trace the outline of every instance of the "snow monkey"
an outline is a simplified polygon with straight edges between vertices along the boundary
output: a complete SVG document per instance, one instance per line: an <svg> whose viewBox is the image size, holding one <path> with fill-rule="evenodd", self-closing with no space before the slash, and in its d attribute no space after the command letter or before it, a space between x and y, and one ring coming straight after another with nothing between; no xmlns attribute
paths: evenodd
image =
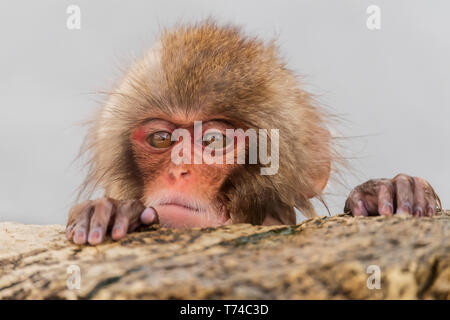
<svg viewBox="0 0 450 320"><path fill-rule="evenodd" d="M164 31L154 46L128 70L94 118L82 149L87 155L88 174L82 186L86 194L101 187L104 197L79 203L71 209L66 230L67 238L77 244L100 244L109 233L113 240L118 240L141 225L157 224L171 228L209 227L235 223L268 225L296 223L295 207L309 218L317 216L310 199L320 197L336 161L336 154L328 126L328 116L302 87L293 72L287 68L274 43L245 35L239 27L206 21L195 24L182 25ZM391 179L372 179L352 190L343 209L357 216L407 214L419 217L434 215L440 206L440 201L430 184L422 178L400 174Z"/></svg>

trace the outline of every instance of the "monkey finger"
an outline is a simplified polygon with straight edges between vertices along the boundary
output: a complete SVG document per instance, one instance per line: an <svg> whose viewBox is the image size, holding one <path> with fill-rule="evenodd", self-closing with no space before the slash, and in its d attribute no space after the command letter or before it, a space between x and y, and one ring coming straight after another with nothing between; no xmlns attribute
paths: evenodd
<svg viewBox="0 0 450 320"><path fill-rule="evenodd" d="M153 207L147 207L142 213L140 217L141 222L146 225L155 224L159 223L159 219L158 215L156 211Z"/></svg>
<svg viewBox="0 0 450 320"><path fill-rule="evenodd" d="M68 240L72 240L77 224L78 223L83 212L86 207L91 205L91 201L87 201L82 203L81 203L71 208L69 215L68 221L66 227L65 233Z"/></svg>
<svg viewBox="0 0 450 320"><path fill-rule="evenodd" d="M349 200L349 204L351 213L355 216L368 216L368 212L364 203L364 197L362 193L354 190L353 194L350 195Z"/></svg>
<svg viewBox="0 0 450 320"><path fill-rule="evenodd" d="M113 240L119 240L125 236L127 234L129 226L129 219L127 216L123 215L117 215L115 219L114 225L112 229L111 234Z"/></svg>
<svg viewBox="0 0 450 320"><path fill-rule="evenodd" d="M414 199L413 194L414 184L414 180L410 176L403 174L399 174L393 179L396 198L397 200L397 208L396 213L401 214L412 214L412 206Z"/></svg>
<svg viewBox="0 0 450 320"><path fill-rule="evenodd" d="M380 215L387 216L393 215L393 193L393 189L391 184L383 184L379 186L378 195L378 212Z"/></svg>
<svg viewBox="0 0 450 320"><path fill-rule="evenodd" d="M424 214L425 212L425 216L433 216L436 214L437 208L441 208L440 200L439 198L431 186L427 183L427 184L424 189L425 189L425 198L426 204Z"/></svg>
<svg viewBox="0 0 450 320"><path fill-rule="evenodd" d="M90 218L92 214L92 208L93 210L92 204L87 204L89 205L84 206L80 212L76 219L73 223L73 228L71 228L70 235L71 236L70 240L77 244L82 244L86 243L89 225Z"/></svg>
<svg viewBox="0 0 450 320"><path fill-rule="evenodd" d="M113 240L118 240L122 238L129 232L135 229L139 224L139 218L141 214L145 207L137 200L130 200L126 201L122 201L116 210L116 214L115 219L111 233Z"/></svg>
<svg viewBox="0 0 450 320"><path fill-rule="evenodd" d="M426 207L425 216L426 216L430 217L435 215L436 213L436 200L433 198L429 200L427 205Z"/></svg>
<svg viewBox="0 0 450 320"><path fill-rule="evenodd" d="M414 216L419 217L425 216L425 213L427 202L425 195L426 182L422 179L418 177L414 177L414 192L413 197L414 201L413 214Z"/></svg>
<svg viewBox="0 0 450 320"><path fill-rule="evenodd" d="M90 223L90 228L89 232L88 241L90 244L95 245L101 243L104 239L110 219L113 213L114 208L114 204L110 200L106 198L101 198L95 202L95 208Z"/></svg>

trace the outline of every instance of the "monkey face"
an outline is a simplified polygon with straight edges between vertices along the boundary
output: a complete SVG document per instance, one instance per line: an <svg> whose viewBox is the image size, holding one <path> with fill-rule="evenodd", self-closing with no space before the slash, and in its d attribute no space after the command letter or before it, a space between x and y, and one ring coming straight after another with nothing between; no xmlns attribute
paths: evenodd
<svg viewBox="0 0 450 320"><path fill-rule="evenodd" d="M131 137L131 142L136 163L142 177L144 189L142 199L143 203L156 209L159 216L160 222L163 226L180 228L198 226L198 227L215 226L232 222L226 208L226 204L217 196L222 185L231 172L238 167L235 161L239 153L239 148L246 148L230 140L238 137L227 138L226 130L233 129L230 123L224 120L192 121L192 117L171 116L169 121L162 115L157 118L153 117L145 121L133 130ZM227 157L234 159L227 162Z"/></svg>
<svg viewBox="0 0 450 320"><path fill-rule="evenodd" d="M237 27L221 27L209 22L200 25L177 28L163 33L155 46L130 68L123 80L113 91L93 122L93 126L87 137L84 150L88 155L89 172L83 184L84 191L100 187L104 189L106 197L119 200L139 199L147 206L154 206L163 225L179 227L218 225L229 221L262 224L268 216L287 224L295 222L294 206L310 217L316 214L308 199L319 194L328 180L332 158L330 136L325 124L325 115L316 106L311 96L301 88L294 74L286 68L273 43L266 44L261 40L245 36ZM258 147L258 163L227 161L228 157L237 159L241 150L253 146L244 142L242 147L228 148L229 139L223 138L226 129L234 129L279 132L279 139L266 139L271 148L273 140L277 142L277 161L261 161ZM203 127L198 137L195 127L196 121L202 121ZM260 169L270 169L275 162L274 173L262 174ZM189 156L191 161L184 161Z"/></svg>

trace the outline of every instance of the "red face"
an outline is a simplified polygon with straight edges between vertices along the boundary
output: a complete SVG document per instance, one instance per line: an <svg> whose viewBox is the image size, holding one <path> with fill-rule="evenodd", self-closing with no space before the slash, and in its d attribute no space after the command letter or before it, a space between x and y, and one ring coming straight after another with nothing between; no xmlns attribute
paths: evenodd
<svg viewBox="0 0 450 320"><path fill-rule="evenodd" d="M216 226L231 223L230 218L223 205L217 197L219 189L236 164L227 164L227 157L235 159L239 146L234 139L226 139L226 129L234 129L229 123L223 120L206 120L201 123L201 127L194 125L194 121L185 119L169 119L154 118L148 120L140 126L135 129L131 137L135 159L144 181L144 188L143 203L156 209L162 226L180 228ZM178 136L181 131L184 135Z"/></svg>

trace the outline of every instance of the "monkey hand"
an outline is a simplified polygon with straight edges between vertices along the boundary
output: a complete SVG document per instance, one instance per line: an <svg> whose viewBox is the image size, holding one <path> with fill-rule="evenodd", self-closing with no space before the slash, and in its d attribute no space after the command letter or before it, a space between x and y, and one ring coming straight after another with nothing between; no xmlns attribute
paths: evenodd
<svg viewBox="0 0 450 320"><path fill-rule="evenodd" d="M395 213L411 215L419 217L435 215L437 209L441 207L441 203L439 198L429 183L424 179L417 177L412 177L405 174L399 174L391 179L372 179L358 186L352 190L345 204L344 212L351 213L355 216L365 216L380 215L389 216Z"/></svg>
<svg viewBox="0 0 450 320"><path fill-rule="evenodd" d="M159 219L155 210L150 207L146 208L139 200L116 200L109 198L101 198L94 200L90 200L77 205L72 208L69 214L69 219L66 228L66 235L68 240L78 244L83 244L88 243L94 245L101 243L105 238L108 231L111 231L111 236L113 240L118 240L124 237L129 232L133 232L139 225L148 225L158 223Z"/></svg>

